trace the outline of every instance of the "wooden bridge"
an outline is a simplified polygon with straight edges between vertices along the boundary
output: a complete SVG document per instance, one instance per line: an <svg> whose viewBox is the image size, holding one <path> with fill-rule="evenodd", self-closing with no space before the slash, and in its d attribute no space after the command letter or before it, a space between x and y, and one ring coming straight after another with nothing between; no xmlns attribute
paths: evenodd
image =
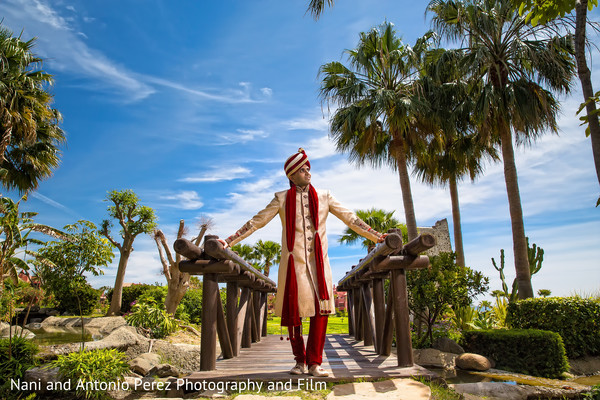
<svg viewBox="0 0 600 400"><path fill-rule="evenodd" d="M266 335L266 294L277 290L275 283L255 269L232 250L223 248L215 236L206 236L203 249L184 239L177 240L174 245L176 251L190 260L180 262L180 271L203 276L203 302L201 336L201 360L200 371L186 377L185 381L212 380L305 380L308 376L293 376L288 373L294 363L289 342L278 335ZM413 363L405 272L409 270L429 267L429 258L418 254L436 244L432 235L422 235L404 246L399 232L392 232L378 245L340 280L337 291L348 291L350 335L327 335L322 366L333 374L320 380L343 381L417 376L434 377L432 373ZM222 309L218 287L218 282L227 283L226 312ZM396 334L397 354L391 353L394 330ZM390 283L386 301L384 286L386 278ZM217 358L217 334L221 353Z"/></svg>

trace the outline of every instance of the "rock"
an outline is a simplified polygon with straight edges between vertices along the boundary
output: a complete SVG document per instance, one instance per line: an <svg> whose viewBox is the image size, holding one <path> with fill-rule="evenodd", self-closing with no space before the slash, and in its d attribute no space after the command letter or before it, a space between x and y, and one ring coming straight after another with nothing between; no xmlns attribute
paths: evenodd
<svg viewBox="0 0 600 400"><path fill-rule="evenodd" d="M469 394L473 396L484 397L489 400L496 399L527 400L530 394L533 394L534 390L532 386L523 386L500 382L479 382L477 383L469 383L449 385L452 389L461 394Z"/></svg>
<svg viewBox="0 0 600 400"><path fill-rule="evenodd" d="M472 353L464 353L455 358L455 363L456 367L464 370L485 371L489 370L493 366L489 359L481 355L476 354Z"/></svg>
<svg viewBox="0 0 600 400"><path fill-rule="evenodd" d="M129 361L129 365L131 370L136 373L144 376L148 375L151 369L156 366L160 364L160 356L155 353L144 353L133 359Z"/></svg>
<svg viewBox="0 0 600 400"><path fill-rule="evenodd" d="M85 348L89 350L107 348L115 348L125 352L130 347L136 345L148 345L149 341L148 339L136 333L135 327L123 326L114 331L107 336L100 340L92 342L85 342Z"/></svg>
<svg viewBox="0 0 600 400"><path fill-rule="evenodd" d="M569 359L570 372L575 375L600 375L600 357L587 356L575 359Z"/></svg>
<svg viewBox="0 0 600 400"><path fill-rule="evenodd" d="M153 376L157 376L161 378L168 377L177 377L180 375L180 371L175 367L169 364L159 364L151 369L149 373L149 375Z"/></svg>
<svg viewBox="0 0 600 400"><path fill-rule="evenodd" d="M448 353L461 354L465 353L465 350L453 340L449 338L441 337L435 340L432 346L432 348Z"/></svg>
<svg viewBox="0 0 600 400"><path fill-rule="evenodd" d="M42 327L40 322L33 322L33 321L26 325L27 330L28 329L41 329L41 327Z"/></svg>
<svg viewBox="0 0 600 400"><path fill-rule="evenodd" d="M397 379L375 382L369 382L351 383L334 386L333 391L327 395L326 400L387 400L391 399L398 400L409 400L430 399L431 395L431 391L429 387L424 384L408 378Z"/></svg>
<svg viewBox="0 0 600 400"><path fill-rule="evenodd" d="M97 329L101 334L106 335L123 326L126 326L127 324L126 320L120 316L114 317L108 317L90 318L90 321L86 321L86 328Z"/></svg>
<svg viewBox="0 0 600 400"><path fill-rule="evenodd" d="M40 367L35 367L25 371L24 375L23 380L29 382L35 382L37 386L39 384L40 391L45 391L48 386L48 382L55 382L60 381L59 376L59 371L58 367L52 368L47 368L47 366L42 366Z"/></svg>
<svg viewBox="0 0 600 400"><path fill-rule="evenodd" d="M429 349L413 349L413 355L415 364L422 366L436 367L441 368L447 369L451 369L455 367L455 360L458 356L457 354L441 352L440 350L428 348Z"/></svg>
<svg viewBox="0 0 600 400"><path fill-rule="evenodd" d="M19 326L13 326L5 326L0 332L0 337L19 336L21 336L27 339L32 339L36 336L32 332Z"/></svg>

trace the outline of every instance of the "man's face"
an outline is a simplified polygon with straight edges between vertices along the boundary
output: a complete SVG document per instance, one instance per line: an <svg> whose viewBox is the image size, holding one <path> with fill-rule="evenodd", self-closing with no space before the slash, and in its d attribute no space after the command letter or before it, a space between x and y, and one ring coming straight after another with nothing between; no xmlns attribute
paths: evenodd
<svg viewBox="0 0 600 400"><path fill-rule="evenodd" d="M290 180L296 185L302 187L304 187L310 184L311 175L310 172L310 168L305 165L306 166L303 166L290 177Z"/></svg>

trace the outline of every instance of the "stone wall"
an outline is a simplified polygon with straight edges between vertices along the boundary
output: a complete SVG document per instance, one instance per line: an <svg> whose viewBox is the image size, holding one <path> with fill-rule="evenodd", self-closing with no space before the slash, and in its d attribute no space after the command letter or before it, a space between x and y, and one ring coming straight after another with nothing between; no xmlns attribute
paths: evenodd
<svg viewBox="0 0 600 400"><path fill-rule="evenodd" d="M419 233L428 233L433 235L436 239L436 246L435 246L424 253L429 256L437 255L442 252L453 252L451 244L448 224L447 219L443 219L436 222L434 226L430 227L421 227L417 228Z"/></svg>

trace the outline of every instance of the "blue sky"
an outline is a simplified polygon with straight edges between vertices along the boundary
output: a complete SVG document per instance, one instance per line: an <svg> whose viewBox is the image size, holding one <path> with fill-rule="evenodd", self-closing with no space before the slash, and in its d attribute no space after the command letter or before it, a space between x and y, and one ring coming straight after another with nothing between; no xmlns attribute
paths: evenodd
<svg viewBox="0 0 600 400"><path fill-rule="evenodd" d="M359 33L389 20L406 43L411 44L431 26L424 13L426 2L340 0L316 22L306 12L307 0L280 1L266 0L247 2L226 0L217 2L143 0L1 0L0 9L3 25L26 38L39 37L34 52L46 59L44 68L55 76L55 107L62 112L68 140L59 169L32 194L24 207L39 212L37 221L59 227L83 218L98 224L107 216L105 197L109 190L134 189L143 204L155 208L161 228L172 243L180 218L185 220L192 236L202 215L214 218L213 233L226 238L269 202L274 192L287 188L282 162L302 146L311 160L314 186L328 189L351 210L375 207L395 211L396 218L405 219L397 175L389 169L356 168L337 152L328 137L328 109L318 101L318 68L326 62L343 60L343 51L356 46ZM599 194L590 145L575 115L581 96L577 80L572 96L563 98L560 135L547 135L531 147L519 149L516 156L527 236L546 251L542 269L533 279L534 290L549 289L557 296L600 291L600 209L593 208ZM501 286L490 259L506 249L506 275L510 282L514 276L510 223L501 163L487 166L484 177L459 185L466 263L489 277L491 290ZM411 179L418 226L430 226L443 217L452 222L449 195L445 188L432 188ZM125 282L164 282L156 246L149 236L137 238L126 274ZM365 253L361 247L338 246L337 240L344 226L333 217L328 220L331 265L335 282ZM251 244L259 239L280 241L281 229L278 217L244 242ZM102 277L89 279L95 287L114 285L117 257ZM597 52L593 82L600 87Z"/></svg>

